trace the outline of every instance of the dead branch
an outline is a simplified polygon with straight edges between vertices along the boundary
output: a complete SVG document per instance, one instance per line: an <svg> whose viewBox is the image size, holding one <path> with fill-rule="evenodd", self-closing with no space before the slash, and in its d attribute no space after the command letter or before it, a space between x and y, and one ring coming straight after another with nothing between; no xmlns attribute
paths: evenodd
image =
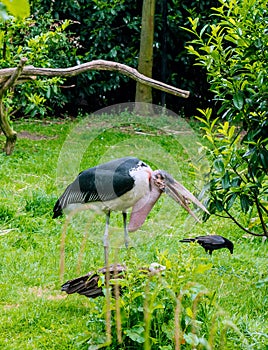
<svg viewBox="0 0 268 350"><path fill-rule="evenodd" d="M31 76L55 76L68 77L75 76L84 72L92 70L116 71L131 78L136 81L147 85L159 90L184 98L188 98L190 93L189 91L182 90L180 89L147 77L140 73L135 69L126 65L117 62L102 60L94 60L83 64L67 68L39 68L32 66L25 66L21 75L21 79ZM0 70L0 77L6 77L11 75L17 68L7 68Z"/></svg>
<svg viewBox="0 0 268 350"><path fill-rule="evenodd" d="M6 137L6 142L4 150L8 156L13 152L17 138L17 135L10 125L7 113L4 109L3 102L3 96L6 91L17 83L20 83L29 80L35 79L36 76L42 76L53 77L57 76L64 77L70 77L92 70L100 70L115 71L127 76L136 81L142 83L151 87L180 97L187 98L189 97L189 91L182 90L148 77L140 73L135 69L126 65L116 62L101 60L96 60L72 67L66 68L39 68L32 66L24 66L27 60L26 58L22 58L19 64L16 68L12 68L0 69L0 126Z"/></svg>

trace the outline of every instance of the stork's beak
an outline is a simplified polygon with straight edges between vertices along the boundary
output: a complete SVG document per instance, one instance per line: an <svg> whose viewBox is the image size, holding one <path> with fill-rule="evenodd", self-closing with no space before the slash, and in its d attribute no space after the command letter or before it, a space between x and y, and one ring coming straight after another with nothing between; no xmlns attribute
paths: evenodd
<svg viewBox="0 0 268 350"><path fill-rule="evenodd" d="M193 203L208 214L210 214L203 204L188 190L181 184L172 177L172 176L165 172L161 172L164 176L164 186L163 191L168 195L174 200L181 205L184 209L188 211L188 213L194 217L196 221L200 222L200 221L195 214L190 208L189 205L191 202Z"/></svg>

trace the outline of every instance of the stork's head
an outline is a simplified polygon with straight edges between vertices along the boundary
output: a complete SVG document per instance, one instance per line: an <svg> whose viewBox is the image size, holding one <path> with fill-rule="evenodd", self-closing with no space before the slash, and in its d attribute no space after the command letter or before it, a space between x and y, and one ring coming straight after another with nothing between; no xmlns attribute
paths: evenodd
<svg viewBox="0 0 268 350"><path fill-rule="evenodd" d="M157 187L163 192L164 192L168 195L185 209L198 221L199 220L189 207L189 205L192 201L194 203L203 210L209 214L209 213L202 203L198 201L196 197L170 175L166 172L162 170L157 170L152 173L151 181L151 185Z"/></svg>

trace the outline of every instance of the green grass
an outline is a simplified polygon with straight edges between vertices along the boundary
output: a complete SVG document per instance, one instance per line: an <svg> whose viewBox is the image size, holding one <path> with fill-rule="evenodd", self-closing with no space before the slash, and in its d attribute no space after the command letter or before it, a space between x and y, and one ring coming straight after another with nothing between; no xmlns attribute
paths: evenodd
<svg viewBox="0 0 268 350"><path fill-rule="evenodd" d="M14 154L8 157L1 153L0 204L0 299L1 311L0 334L0 348L8 349L85 349L105 341L105 297L91 300L79 295L66 296L60 289L60 247L65 219L52 220L52 211L55 201L70 178L74 178L78 171L105 160L130 154L139 156L155 168L162 166L190 189L194 190L194 177L189 166L188 157L178 138L171 133L161 132L161 123L155 130L140 122L130 127L126 116L112 119L106 116L100 125L98 119L88 123L53 120L46 122L23 121L15 123L15 129L31 138L19 138ZM111 261L125 262L130 271L125 280L125 292L120 300L124 344L116 347L115 316L112 310L112 349L144 349L144 338L150 332L145 348L169 350L174 348L174 310L182 292L179 331L184 339L179 346L183 349L209 349L206 340L211 339L213 349L268 349L267 245L256 238L246 236L229 222L213 217L206 223L194 225L183 210L163 195L146 222L140 230L130 234L133 249L125 250L123 242L121 215L113 214L111 220ZM76 215L68 226L65 244L65 258L64 281L103 266L102 239L105 217L86 212ZM215 252L211 259L200 246L178 243L179 238L195 235L217 233L234 240L235 248L233 257L225 250ZM163 275L150 278L136 276L138 266L147 266L152 262L160 262L168 267ZM72 135L78 135L79 145L73 143ZM150 311L144 323L144 310ZM73 125L78 125L78 129L73 133ZM193 314L196 301L197 315ZM117 307L112 299L111 308Z"/></svg>

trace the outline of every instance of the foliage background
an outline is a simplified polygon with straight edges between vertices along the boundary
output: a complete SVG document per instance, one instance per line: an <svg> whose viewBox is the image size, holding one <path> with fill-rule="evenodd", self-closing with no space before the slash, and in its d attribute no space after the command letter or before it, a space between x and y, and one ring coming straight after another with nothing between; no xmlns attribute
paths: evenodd
<svg viewBox="0 0 268 350"><path fill-rule="evenodd" d="M140 33L142 0L106 1L57 1L38 0L30 1L32 17L26 23L21 21L13 21L7 26L2 23L1 28L4 35L2 54L1 67L14 66L22 54L28 58L28 64L43 67L66 67L96 59L104 59L116 61L137 67ZM210 15L210 7L217 4L217 1L192 1L190 7L187 1L167 0L167 25L164 37L163 32L162 2L157 2L155 21L155 37L153 77L162 80L163 45L165 39L167 48L164 54L167 63L166 83L191 91L191 98L186 100L167 95L166 100L167 107L188 116L192 116L196 108L212 103L211 94L208 90L205 73L202 68L193 66L194 58L188 54L184 46L191 36L180 27L189 25L188 15L198 16L203 24L213 21ZM70 79L57 89L55 84L48 82L53 88L44 87L44 91L39 92L44 101L34 101L37 115L48 113L56 115L68 113L76 115L80 108L90 112L109 105L135 100L135 82L123 76L110 72L100 72L94 71ZM161 93L154 91L154 103L159 104L161 100ZM64 20L70 24L61 31L61 36L57 35ZM32 111L23 110L18 114L31 115ZM26 91L19 96L20 100L25 98Z"/></svg>

